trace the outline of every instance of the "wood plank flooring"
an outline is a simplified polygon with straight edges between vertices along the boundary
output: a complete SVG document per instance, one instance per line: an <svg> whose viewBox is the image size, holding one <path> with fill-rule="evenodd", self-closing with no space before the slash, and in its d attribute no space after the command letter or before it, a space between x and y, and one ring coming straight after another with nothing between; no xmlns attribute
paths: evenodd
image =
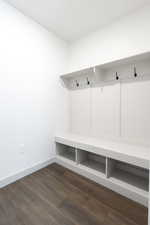
<svg viewBox="0 0 150 225"><path fill-rule="evenodd" d="M72 172L71 171L56 164L53 164L49 166L2 189L0 189L0 225L148 225L148 209L136 203L117 194L110 190Z"/></svg>

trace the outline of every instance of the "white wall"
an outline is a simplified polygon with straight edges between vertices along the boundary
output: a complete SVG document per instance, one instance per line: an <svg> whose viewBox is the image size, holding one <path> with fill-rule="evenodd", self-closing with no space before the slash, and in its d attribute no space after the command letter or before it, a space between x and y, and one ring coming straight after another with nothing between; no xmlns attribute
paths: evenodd
<svg viewBox="0 0 150 225"><path fill-rule="evenodd" d="M95 65L111 61L138 54L148 51L150 51L150 28L149 30L150 24L150 5L131 15L126 17L114 23L110 26L104 28L94 33L93 33L86 37L73 43L70 48L70 65L69 72L81 69Z"/></svg>
<svg viewBox="0 0 150 225"><path fill-rule="evenodd" d="M0 181L7 177L15 174L23 170L31 167L39 163L44 162L53 157L54 153L54 143L53 139L55 134L55 129L64 130L68 129L68 118L67 114L68 110L67 101L67 91L62 88L59 82L59 75L66 70L68 56L67 52L68 48L67 44L54 35L43 28L7 4L0 0Z"/></svg>

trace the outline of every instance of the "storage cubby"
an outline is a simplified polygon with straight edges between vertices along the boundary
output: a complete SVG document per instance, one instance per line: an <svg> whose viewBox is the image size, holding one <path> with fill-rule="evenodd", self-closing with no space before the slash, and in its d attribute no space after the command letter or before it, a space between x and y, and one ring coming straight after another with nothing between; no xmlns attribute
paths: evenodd
<svg viewBox="0 0 150 225"><path fill-rule="evenodd" d="M63 134L55 137L57 154L56 160L60 165L65 166L70 169L92 180L97 183L106 187L122 195L147 207L148 206L149 186L149 147L130 144L111 141L106 142L106 139L98 139L90 138L86 136L85 137L75 134Z"/></svg>
<svg viewBox="0 0 150 225"><path fill-rule="evenodd" d="M76 151L74 147L73 149L73 147L62 144L56 143L56 147L57 155L63 157L65 159L67 159L75 162L76 160Z"/></svg>
<svg viewBox="0 0 150 225"><path fill-rule="evenodd" d="M82 150L77 150L77 163L89 168L95 170L104 174L105 174L106 168L106 158L102 156L89 152Z"/></svg>
<svg viewBox="0 0 150 225"><path fill-rule="evenodd" d="M149 188L149 170L126 163L119 161L111 159L108 159L107 164L107 178L115 178L115 179L124 183L124 185L132 185L133 187L138 188L144 191L148 192Z"/></svg>

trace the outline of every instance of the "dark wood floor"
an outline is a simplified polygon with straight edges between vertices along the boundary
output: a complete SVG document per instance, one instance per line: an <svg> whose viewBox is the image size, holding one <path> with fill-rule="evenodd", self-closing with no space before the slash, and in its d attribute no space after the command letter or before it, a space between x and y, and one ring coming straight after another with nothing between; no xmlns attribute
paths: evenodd
<svg viewBox="0 0 150 225"><path fill-rule="evenodd" d="M0 190L0 225L147 225L148 214L148 210L144 207L113 192L60 166L56 164L52 164L52 165L18 181Z"/></svg>

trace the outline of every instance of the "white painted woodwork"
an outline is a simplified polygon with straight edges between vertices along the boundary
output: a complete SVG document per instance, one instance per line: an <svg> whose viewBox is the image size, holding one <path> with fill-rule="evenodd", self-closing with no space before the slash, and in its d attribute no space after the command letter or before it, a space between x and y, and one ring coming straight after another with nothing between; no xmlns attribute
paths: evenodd
<svg viewBox="0 0 150 225"><path fill-rule="evenodd" d="M142 165L140 160L135 156L135 161L133 161L133 154L128 155L128 161L126 157L127 164L122 161L118 161L118 152L114 150L112 159L108 153L109 150L105 149L106 150L102 151L101 146L97 147L97 151L95 151L92 145L92 141L90 144L90 139L85 138L76 136L76 143L74 134L70 140L71 146L75 145L74 146L74 152L77 156L75 161L70 158L70 154L72 154L72 146L69 150L67 144L66 147L68 153L62 154L61 151L57 151L58 153L56 158L56 162L72 170L93 180L98 183L111 189L125 196L146 206L148 205L148 197L149 177L148 160L143 160L143 152L141 152L141 158L143 162L146 162ZM63 152L67 152L64 150L65 137L60 135L55 137L56 145L57 149L59 145L59 149L62 147ZM77 148L81 142L82 144L82 148ZM136 162L136 166L130 162ZM130 150L133 149L133 146L130 146ZM111 145L109 143L107 147ZM127 145L124 146L126 149ZM87 139L87 144L85 141ZM146 150L144 148L141 150ZM84 140L84 144L83 145L83 140ZM68 152L70 150L71 153Z"/></svg>
<svg viewBox="0 0 150 225"><path fill-rule="evenodd" d="M116 85L101 87L93 88L91 89L92 97L91 109L92 111L91 128L92 136L97 137L119 137L120 133L120 129L119 125L120 119L119 121L120 113L120 84L116 84Z"/></svg>
<svg viewBox="0 0 150 225"><path fill-rule="evenodd" d="M148 52L143 54L108 63L68 74L62 75L61 77L65 85L70 91L70 115L71 133L99 138L118 138L123 141L132 142L137 144L150 145L150 106L149 102L150 94L150 53ZM136 69L137 77L134 76L134 66ZM119 78L119 80L116 80L116 71ZM87 77L90 84L87 83ZM76 85L78 82L79 86Z"/></svg>
<svg viewBox="0 0 150 225"><path fill-rule="evenodd" d="M70 146L61 144L61 145L58 143L56 143L57 155L59 156L75 162L76 160L76 152L75 148L74 148Z"/></svg>
<svg viewBox="0 0 150 225"><path fill-rule="evenodd" d="M78 149L77 152L78 150L78 164L80 164L84 166L100 172L101 173L105 174L106 164L106 158L103 156L102 156L92 153Z"/></svg>
<svg viewBox="0 0 150 225"><path fill-rule="evenodd" d="M70 114L71 128L69 134L58 134L55 138L56 143L65 145L73 147L76 155L76 160L69 160L68 156L58 154L56 159L60 164L65 166L80 174L85 176L125 196L146 206L148 205L149 173L150 139L150 105L149 101L150 97L150 52L144 54L97 66L61 76L63 82L70 92ZM135 73L136 66L136 75Z"/></svg>
<svg viewBox="0 0 150 225"><path fill-rule="evenodd" d="M144 143L150 143L150 81L142 81L144 82L127 83L122 85L122 94L121 92L122 98L122 106L121 110L122 114L122 136L127 139L140 141Z"/></svg>
<svg viewBox="0 0 150 225"><path fill-rule="evenodd" d="M87 88L87 84L86 80L87 76L91 82L90 83L90 87L99 86L104 86L120 82L132 82L150 79L150 52L146 52L146 53L141 54L125 58L119 60L113 61L106 63L83 69L84 70L76 71L72 72L61 75L61 78L68 89L76 89ZM134 67L136 67L138 76L135 79L134 74ZM118 72L119 80L116 80L116 72ZM76 80L79 81L79 87L76 87Z"/></svg>
<svg viewBox="0 0 150 225"><path fill-rule="evenodd" d="M74 134L68 133L70 134L60 134L56 135L55 140L58 143L71 146L77 149L81 149L90 152L97 154L128 163L148 169L149 167L149 147L141 145L137 145L126 142L124 142L120 140L112 140L87 137L88 136L82 136Z"/></svg>
<svg viewBox="0 0 150 225"><path fill-rule="evenodd" d="M107 158L106 161L106 177L109 178L111 177L111 173L112 173L114 166L114 160L110 159L112 158Z"/></svg>
<svg viewBox="0 0 150 225"><path fill-rule="evenodd" d="M78 135L70 134L64 135L58 135L55 137L57 153L56 161L62 165L67 167L78 173L87 177L97 182L98 183L118 192L123 195L146 206L148 205L148 199L149 177L149 148L137 145L132 145L128 143L119 142L102 140L92 138L84 137Z"/></svg>
<svg viewBox="0 0 150 225"><path fill-rule="evenodd" d="M71 116L71 132L82 135L89 135L90 133L90 89L86 89L82 90L70 91L70 98Z"/></svg>

